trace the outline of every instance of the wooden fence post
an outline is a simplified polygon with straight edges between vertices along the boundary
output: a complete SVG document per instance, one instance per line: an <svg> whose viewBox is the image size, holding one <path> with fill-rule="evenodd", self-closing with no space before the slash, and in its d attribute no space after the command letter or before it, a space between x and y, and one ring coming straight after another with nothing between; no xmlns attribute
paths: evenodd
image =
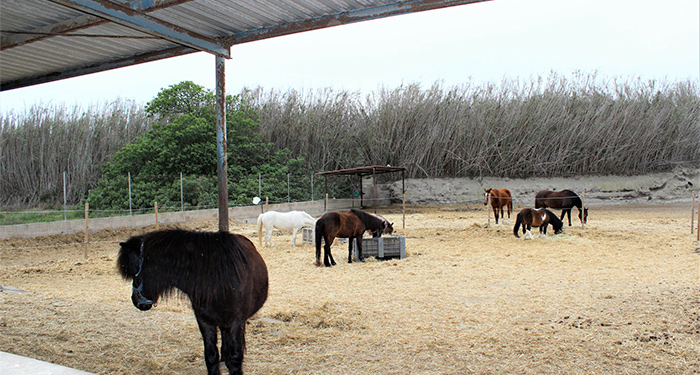
<svg viewBox="0 0 700 375"><path fill-rule="evenodd" d="M691 221L690 225L691 233L692 235L694 232L694 227L695 207L695 197L696 197L694 192L691 192L692 203L691 206Z"/></svg>
<svg viewBox="0 0 700 375"><path fill-rule="evenodd" d="M490 227L491 225L491 216L489 211L490 193L487 194L486 200L487 204L485 205L487 214L487 227Z"/></svg>
<svg viewBox="0 0 700 375"><path fill-rule="evenodd" d="M586 217L585 214L585 190L582 191L581 200L581 221L582 229L585 229L584 218Z"/></svg>
<svg viewBox="0 0 700 375"><path fill-rule="evenodd" d="M159 228L158 210L158 207L157 202L154 202L155 218L155 222L156 230L160 229Z"/></svg>
<svg viewBox="0 0 700 375"><path fill-rule="evenodd" d="M89 239L88 235L89 227L88 215L89 209L89 204L85 202L85 211L84 215L85 219L85 223L84 242L84 256L86 260L88 257L88 245Z"/></svg>

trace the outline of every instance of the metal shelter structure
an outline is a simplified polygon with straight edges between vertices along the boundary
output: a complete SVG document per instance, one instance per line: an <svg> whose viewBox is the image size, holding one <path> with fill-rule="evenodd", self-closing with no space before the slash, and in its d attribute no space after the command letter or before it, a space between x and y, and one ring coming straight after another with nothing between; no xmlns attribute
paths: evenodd
<svg viewBox="0 0 700 375"><path fill-rule="evenodd" d="M402 186L402 194L403 226L405 229L405 175L406 167L383 166L376 165L374 166L368 166L321 172L316 173L316 175L324 177L326 197L328 196L328 176L349 175L354 175L359 176L360 182L360 205L363 206L362 178L365 176L372 176L373 193L373 200L372 198L374 213L376 213L377 192L376 177L379 174L394 173L401 172Z"/></svg>
<svg viewBox="0 0 700 375"><path fill-rule="evenodd" d="M225 124L225 59L231 58L230 47L238 44L307 31L397 15L480 2L488 0L283 0L1 0L0 5L0 90L4 91L202 51L215 55L217 113L217 171L219 178L219 229L228 231L228 211Z"/></svg>

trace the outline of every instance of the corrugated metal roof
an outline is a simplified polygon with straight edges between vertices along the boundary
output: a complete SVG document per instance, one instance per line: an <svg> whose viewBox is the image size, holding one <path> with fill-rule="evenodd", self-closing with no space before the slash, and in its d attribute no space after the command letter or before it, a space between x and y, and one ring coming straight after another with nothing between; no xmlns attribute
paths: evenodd
<svg viewBox="0 0 700 375"><path fill-rule="evenodd" d="M413 12L478 2L486 0L411 0L407 1L377 0L183 0L1 0L0 8L0 90L7 90L190 53L202 50L226 56L231 45L316 29Z"/></svg>

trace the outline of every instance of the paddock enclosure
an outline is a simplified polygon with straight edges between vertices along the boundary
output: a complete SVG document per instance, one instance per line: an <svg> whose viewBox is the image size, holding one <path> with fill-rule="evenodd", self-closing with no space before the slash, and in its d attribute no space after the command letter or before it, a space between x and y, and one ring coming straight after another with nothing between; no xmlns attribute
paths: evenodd
<svg viewBox="0 0 700 375"><path fill-rule="evenodd" d="M548 374L694 374L700 369L700 255L695 235L690 233L690 205L592 206L586 227L564 225L564 234L526 241L512 237L512 223L486 226L487 212L483 205L459 206L407 207L405 230L398 225L394 233L406 237L406 258L348 264L342 260L334 268L314 267L314 246L305 242L293 248L286 233L275 241L276 247L259 249L269 268L270 292L266 304L248 323L244 371L249 374L511 374L515 373ZM114 267L120 241L154 228L102 231L91 236L86 260L81 234L0 240L1 258L0 350L102 374L204 374L202 340L188 302L174 297L143 313L131 305L131 284L122 280ZM231 231L256 238L255 224L231 222ZM192 230L217 230L216 219L180 225ZM401 222L401 208L378 209L388 221Z"/></svg>

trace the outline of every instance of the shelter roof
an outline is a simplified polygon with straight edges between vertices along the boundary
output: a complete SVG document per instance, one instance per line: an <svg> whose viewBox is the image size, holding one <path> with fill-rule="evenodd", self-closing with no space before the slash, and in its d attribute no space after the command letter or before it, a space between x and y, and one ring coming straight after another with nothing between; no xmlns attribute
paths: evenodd
<svg viewBox="0 0 700 375"><path fill-rule="evenodd" d="M0 91L8 90L161 59L203 51L228 58L232 45L322 28L396 15L485 1L479 0L253 0L1 0L0 5Z"/></svg>
<svg viewBox="0 0 700 375"><path fill-rule="evenodd" d="M319 172L315 175L322 175L326 176L331 175L361 175L359 176L368 175L379 174L397 172L402 172L408 169L404 167L384 166L377 165L373 166L368 166L352 168L338 170Z"/></svg>

